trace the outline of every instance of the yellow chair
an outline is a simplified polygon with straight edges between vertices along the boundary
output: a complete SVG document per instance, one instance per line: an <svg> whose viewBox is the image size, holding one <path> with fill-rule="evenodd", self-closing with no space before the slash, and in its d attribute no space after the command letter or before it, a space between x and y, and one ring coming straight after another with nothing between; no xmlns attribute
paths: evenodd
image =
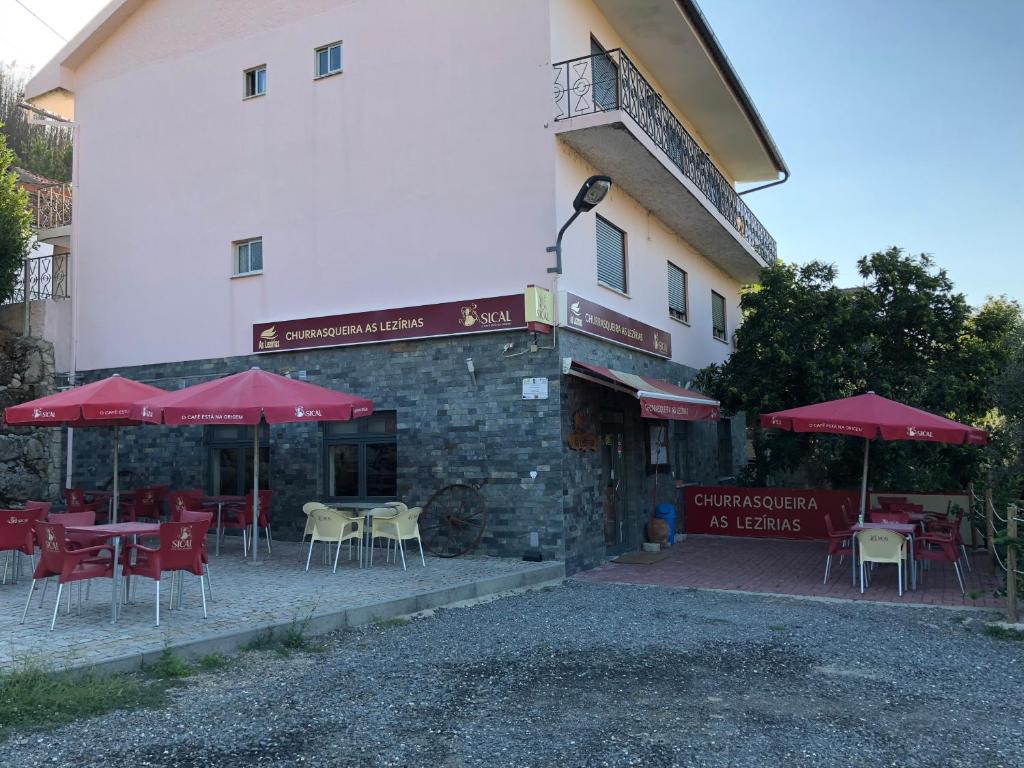
<svg viewBox="0 0 1024 768"><path fill-rule="evenodd" d="M342 543L347 540L356 540L358 544L360 566L362 562L362 551L363 523L361 518L349 516L345 513L325 507L311 509L308 519L312 521L312 530L310 534L310 542L306 565L306 571L308 571L314 545L318 540L327 543L329 549L331 543L335 543L337 548L334 559L333 570L336 574L338 560Z"/></svg>
<svg viewBox="0 0 1024 768"><path fill-rule="evenodd" d="M403 570L406 570L406 564L403 541L413 539L417 540L421 557L421 562L425 568L425 562L418 524L418 519L422 511L422 507L413 507L389 516L377 516L372 513L370 561L371 567L373 556L373 543L376 538L384 538L390 541L396 542L396 548L401 557Z"/></svg>
<svg viewBox="0 0 1024 768"><path fill-rule="evenodd" d="M312 534L313 530L313 520L310 515L313 510L318 509L331 509L320 502L308 502L302 506L302 511L307 517L303 534L299 545L305 544L306 537Z"/></svg>
<svg viewBox="0 0 1024 768"><path fill-rule="evenodd" d="M898 592L902 597L907 565L907 540L905 536L893 531L882 529L859 530L856 535L859 556L861 581L860 590L863 594L865 583L865 563L896 564L898 568Z"/></svg>

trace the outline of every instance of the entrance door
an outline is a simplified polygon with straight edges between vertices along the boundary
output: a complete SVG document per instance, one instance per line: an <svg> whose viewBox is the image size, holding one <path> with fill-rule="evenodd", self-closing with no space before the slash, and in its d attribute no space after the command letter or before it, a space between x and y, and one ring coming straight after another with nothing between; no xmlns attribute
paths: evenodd
<svg viewBox="0 0 1024 768"><path fill-rule="evenodd" d="M601 485L603 496L603 516L606 547L609 554L620 554L625 551L627 534L626 529L626 455L623 422L623 414L619 412L606 412L602 414L601 433L602 471Z"/></svg>

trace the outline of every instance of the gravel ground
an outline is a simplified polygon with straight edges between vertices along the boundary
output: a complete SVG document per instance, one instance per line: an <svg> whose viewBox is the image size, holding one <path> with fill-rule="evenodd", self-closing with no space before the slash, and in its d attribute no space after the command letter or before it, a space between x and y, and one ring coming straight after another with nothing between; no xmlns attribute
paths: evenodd
<svg viewBox="0 0 1024 768"><path fill-rule="evenodd" d="M1024 766L1024 730L1020 716L1024 644L985 637L978 614L866 604L828 603L675 589L567 582L564 586L520 594L468 608L444 610L402 626L371 626L328 637L325 650L282 658L270 651L241 653L224 672L206 673L175 692L173 703L163 710L114 713L49 732L14 734L0 749L3 766L488 766L923 766Z"/></svg>

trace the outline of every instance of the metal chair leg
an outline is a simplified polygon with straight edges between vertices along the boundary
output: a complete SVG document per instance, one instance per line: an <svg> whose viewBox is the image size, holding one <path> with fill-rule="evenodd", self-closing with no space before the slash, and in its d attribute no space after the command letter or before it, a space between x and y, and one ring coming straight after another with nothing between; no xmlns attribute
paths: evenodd
<svg viewBox="0 0 1024 768"><path fill-rule="evenodd" d="M29 607L33 591L37 580L33 578L32 583L30 587L28 596L26 600L25 607L23 611L23 615L20 623L24 624L27 616L27 612Z"/></svg>
<svg viewBox="0 0 1024 768"><path fill-rule="evenodd" d="M965 595L965 591L964 582L962 576L961 570L959 566L959 563L954 561L954 566L955 570L962 593L962 595Z"/></svg>
<svg viewBox="0 0 1024 768"><path fill-rule="evenodd" d="M50 630L53 631L60 604L60 600L63 587L63 584L58 583L58 592L52 617Z"/></svg>
<svg viewBox="0 0 1024 768"><path fill-rule="evenodd" d="M307 557L305 570L308 572L310 566L310 562L314 544L315 540L311 538L309 547L309 551Z"/></svg>
<svg viewBox="0 0 1024 768"><path fill-rule="evenodd" d="M202 603L204 619L208 618L207 609L206 596L204 580L204 576L200 574L200 583L202 598Z"/></svg>
<svg viewBox="0 0 1024 768"><path fill-rule="evenodd" d="M155 603L156 605L155 609L156 623L157 628L159 626L160 618L160 580L158 577L155 581L156 587L156 599ZM172 587L172 603L173 601L173 585Z"/></svg>
<svg viewBox="0 0 1024 768"><path fill-rule="evenodd" d="M417 534L417 541L418 543L422 566L425 567L425 560L424 553L421 539Z"/></svg>
<svg viewBox="0 0 1024 768"><path fill-rule="evenodd" d="M964 562L968 571L971 571L972 569L967 550L963 542L960 547Z"/></svg>
<svg viewBox="0 0 1024 768"><path fill-rule="evenodd" d="M830 568L832 556L828 554L826 560L826 565L824 577L823 584L827 584Z"/></svg>
<svg viewBox="0 0 1024 768"><path fill-rule="evenodd" d="M404 546L401 539L399 537L396 541L396 547L401 556L403 570L407 570L406 562L404 554Z"/></svg>

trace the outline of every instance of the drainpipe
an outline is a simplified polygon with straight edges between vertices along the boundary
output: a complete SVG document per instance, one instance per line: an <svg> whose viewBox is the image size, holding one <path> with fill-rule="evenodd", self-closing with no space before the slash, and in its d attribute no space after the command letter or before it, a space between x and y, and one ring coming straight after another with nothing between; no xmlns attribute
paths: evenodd
<svg viewBox="0 0 1024 768"><path fill-rule="evenodd" d="M789 179L790 175L789 169L784 169L782 178L778 180L761 185L738 193L739 197L747 194L783 184Z"/></svg>

